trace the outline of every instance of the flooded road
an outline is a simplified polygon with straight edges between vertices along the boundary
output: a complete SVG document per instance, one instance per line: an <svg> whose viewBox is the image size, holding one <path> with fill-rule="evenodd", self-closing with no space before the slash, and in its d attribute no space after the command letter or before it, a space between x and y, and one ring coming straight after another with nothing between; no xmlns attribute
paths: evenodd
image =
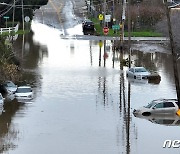
<svg viewBox="0 0 180 154"><path fill-rule="evenodd" d="M27 83L33 86L34 98L31 102L25 103L19 103L15 100L6 102L4 106L4 110L0 116L0 153L17 154L118 154L126 153L128 154L175 153L180 153L179 149L167 148L163 148L164 141L168 139L173 140L180 139L179 130L179 122L180 118L175 117L168 119L168 117L148 118L143 119L134 117L132 112L134 108L138 108L145 105L154 99L163 98L176 98L176 94L173 76L171 57L169 53L165 53L166 49L161 46L155 45L149 51L137 51L137 44L132 53L133 64L144 66L149 70L157 71L161 76L161 81L157 82L149 83L145 80L140 80L128 79L125 74L127 67L123 67L121 71L119 60L120 55L117 51L114 58L115 60L114 69L112 61L113 57L112 45L112 41L107 41L106 46L107 56L106 63L106 67L103 67L103 54L104 49L102 46L101 65L99 67L99 53L100 49L98 41L88 40L61 39L61 35L66 31L69 35L82 34L81 23L73 27L68 27L68 22L65 23L67 27L65 31L60 28L46 25L35 19L32 23L32 32L24 37L24 47L22 48L23 35L19 37L15 44L17 53L21 58L23 63L24 73L21 84ZM126 59L129 55L125 52L122 58ZM147 44L141 44L141 46L147 46Z"/></svg>

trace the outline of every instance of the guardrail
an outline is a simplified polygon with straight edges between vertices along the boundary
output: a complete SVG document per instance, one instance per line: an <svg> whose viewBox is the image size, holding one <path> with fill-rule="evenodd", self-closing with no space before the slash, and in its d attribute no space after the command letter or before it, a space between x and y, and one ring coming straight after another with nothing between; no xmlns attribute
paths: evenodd
<svg viewBox="0 0 180 154"><path fill-rule="evenodd" d="M9 32L7 33L13 32L11 31L17 32L19 28L19 24L18 23L15 27L1 28L0 29L0 34L4 33L5 32Z"/></svg>

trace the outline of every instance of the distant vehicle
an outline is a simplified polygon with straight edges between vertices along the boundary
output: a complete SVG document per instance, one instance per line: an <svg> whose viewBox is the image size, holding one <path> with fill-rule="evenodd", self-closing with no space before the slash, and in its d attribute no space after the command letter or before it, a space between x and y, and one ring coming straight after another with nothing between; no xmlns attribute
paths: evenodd
<svg viewBox="0 0 180 154"><path fill-rule="evenodd" d="M143 67L133 67L129 68L126 72L126 76L128 77L131 77L135 79L147 79L148 77L148 75L149 77L151 73L148 71Z"/></svg>
<svg viewBox="0 0 180 154"><path fill-rule="evenodd" d="M82 27L83 31L88 30L94 30L94 24L91 20L87 19L82 22Z"/></svg>
<svg viewBox="0 0 180 154"><path fill-rule="evenodd" d="M4 103L5 97L4 99L1 93L0 94L0 105L2 106Z"/></svg>
<svg viewBox="0 0 180 154"><path fill-rule="evenodd" d="M134 109L133 114L136 115L150 116L152 114L176 114L176 112L177 112L179 108L177 103L178 103L177 99L156 99L158 100L154 100L146 106L143 107L139 109Z"/></svg>
<svg viewBox="0 0 180 154"><path fill-rule="evenodd" d="M149 116L144 116L140 114L135 114L133 115L137 118L145 119L155 124L158 124L168 126L180 126L180 117L178 115L174 114L161 114L157 115L153 114Z"/></svg>
<svg viewBox="0 0 180 154"><path fill-rule="evenodd" d="M15 93L15 98L18 100L29 100L33 99L33 94L32 90L30 86L22 86L18 87Z"/></svg>
<svg viewBox="0 0 180 154"><path fill-rule="evenodd" d="M93 30L84 30L83 33L85 35L95 35L95 31Z"/></svg>
<svg viewBox="0 0 180 154"><path fill-rule="evenodd" d="M14 94L17 89L17 85L16 85L11 81L5 81L3 84L4 87L7 93L13 93Z"/></svg>

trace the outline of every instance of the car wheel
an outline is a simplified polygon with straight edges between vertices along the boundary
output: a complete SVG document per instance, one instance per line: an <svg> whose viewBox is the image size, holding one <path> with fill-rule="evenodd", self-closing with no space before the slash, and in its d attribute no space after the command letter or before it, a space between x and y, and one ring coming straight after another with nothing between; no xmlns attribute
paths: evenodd
<svg viewBox="0 0 180 154"><path fill-rule="evenodd" d="M126 74L126 77L128 77L128 74Z"/></svg>
<svg viewBox="0 0 180 154"><path fill-rule="evenodd" d="M136 79L136 76L134 76L134 79Z"/></svg>
<svg viewBox="0 0 180 154"><path fill-rule="evenodd" d="M141 114L144 116L150 116L152 114L149 112L145 112Z"/></svg>

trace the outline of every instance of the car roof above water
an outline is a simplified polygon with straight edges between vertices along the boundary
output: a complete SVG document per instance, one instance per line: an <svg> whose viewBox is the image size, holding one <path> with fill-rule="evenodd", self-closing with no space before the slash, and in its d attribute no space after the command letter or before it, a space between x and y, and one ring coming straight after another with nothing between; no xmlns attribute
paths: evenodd
<svg viewBox="0 0 180 154"><path fill-rule="evenodd" d="M157 99L152 101L152 102L156 103L169 102L177 102L177 99Z"/></svg>
<svg viewBox="0 0 180 154"><path fill-rule="evenodd" d="M143 67L139 67L141 66L135 67L137 66L134 67L130 67L136 69L145 68Z"/></svg>
<svg viewBox="0 0 180 154"><path fill-rule="evenodd" d="M84 22L93 22L91 20L87 19L85 19Z"/></svg>
<svg viewBox="0 0 180 154"><path fill-rule="evenodd" d="M25 88L32 88L29 86L19 86L18 89Z"/></svg>

